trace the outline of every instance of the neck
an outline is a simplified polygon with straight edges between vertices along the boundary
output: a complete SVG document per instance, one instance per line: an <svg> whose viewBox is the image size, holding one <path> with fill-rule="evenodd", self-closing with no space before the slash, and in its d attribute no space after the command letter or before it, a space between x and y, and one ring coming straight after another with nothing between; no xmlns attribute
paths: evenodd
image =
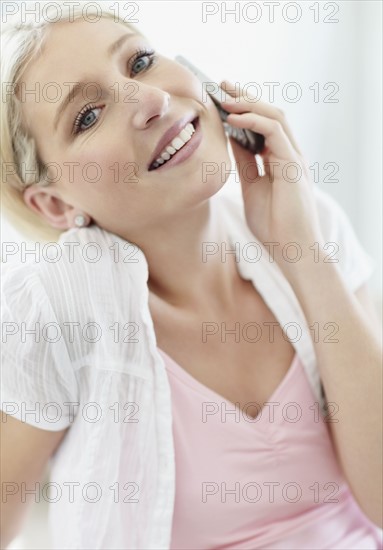
<svg viewBox="0 0 383 550"><path fill-rule="evenodd" d="M234 254L228 254L221 257L221 249L223 245L229 251L229 243L227 234L221 222L216 207L209 201L205 201L202 205L167 223L165 227L157 228L151 237L150 243L139 245L143 251L148 262L149 276L148 285L149 291L157 297L177 307L194 311L207 308L218 311L226 307L231 307L235 302L235 293L239 280ZM208 246L208 251L215 251L215 254L204 254Z"/></svg>

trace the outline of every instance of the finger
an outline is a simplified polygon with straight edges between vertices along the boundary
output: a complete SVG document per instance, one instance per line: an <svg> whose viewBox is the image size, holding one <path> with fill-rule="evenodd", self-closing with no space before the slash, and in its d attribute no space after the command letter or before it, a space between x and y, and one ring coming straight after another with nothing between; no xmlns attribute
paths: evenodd
<svg viewBox="0 0 383 550"><path fill-rule="evenodd" d="M280 159L290 159L296 156L295 152L280 122L276 120L258 114L253 112L241 113L230 113L227 118L227 122L231 125L240 128L248 129L264 135L265 137L265 145L273 155Z"/></svg>
<svg viewBox="0 0 383 550"><path fill-rule="evenodd" d="M243 89L238 86L233 86L235 85L225 79L220 85L227 94L239 100L229 105L233 105L234 112L241 112L234 107L242 106L242 113L244 109L248 111L255 112L260 115L268 117L279 121L283 128L293 147L300 156L301 152L293 136L284 114L281 110L265 102L256 99L255 97L248 93L244 94ZM223 101L222 103L226 105Z"/></svg>
<svg viewBox="0 0 383 550"><path fill-rule="evenodd" d="M221 86L228 95L237 99L238 99L237 105L241 99L250 106L257 105L260 109L258 114L272 118L282 121L283 115L281 110L267 103L263 102L247 92L245 94L243 87L235 86L230 82L226 80L221 82Z"/></svg>

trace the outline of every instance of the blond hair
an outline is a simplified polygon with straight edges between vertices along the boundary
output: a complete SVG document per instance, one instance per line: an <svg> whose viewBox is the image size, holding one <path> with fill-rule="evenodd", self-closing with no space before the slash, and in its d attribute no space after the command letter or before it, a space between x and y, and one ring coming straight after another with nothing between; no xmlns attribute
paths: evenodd
<svg viewBox="0 0 383 550"><path fill-rule="evenodd" d="M39 2L33 5L38 6L39 13L29 13L29 9L21 15L12 16L2 25L1 36L1 125L0 146L2 170L1 187L2 211L15 229L27 237L44 241L57 241L63 230L51 227L48 222L28 207L23 198L23 193L26 188L34 183L40 186L49 186L47 171L38 155L35 141L24 128L21 113L21 105L17 95L18 84L28 64L40 53L47 35L46 30L57 22L71 22L84 16L85 6L87 20L103 17L112 18L115 22L124 24L137 34L143 35L133 24L125 20L124 14L106 9L103 2L79 2L50 5ZM61 9L58 13L57 6Z"/></svg>

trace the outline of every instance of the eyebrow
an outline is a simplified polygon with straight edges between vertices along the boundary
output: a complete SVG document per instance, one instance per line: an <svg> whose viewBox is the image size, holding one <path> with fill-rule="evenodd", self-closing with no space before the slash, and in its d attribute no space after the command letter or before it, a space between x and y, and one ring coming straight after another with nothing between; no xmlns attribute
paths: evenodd
<svg viewBox="0 0 383 550"><path fill-rule="evenodd" d="M82 91L88 84L88 82L81 81L75 83L58 107L54 121L54 128L56 131L60 119L63 113L67 107ZM109 46L107 50L107 54L108 58L109 58L116 54L120 50L127 40L137 36L137 33L131 33L122 35L119 39Z"/></svg>

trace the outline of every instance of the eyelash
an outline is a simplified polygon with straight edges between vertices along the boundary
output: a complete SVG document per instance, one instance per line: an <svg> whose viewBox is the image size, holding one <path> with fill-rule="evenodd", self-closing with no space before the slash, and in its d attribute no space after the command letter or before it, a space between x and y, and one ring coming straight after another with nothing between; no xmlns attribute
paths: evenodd
<svg viewBox="0 0 383 550"><path fill-rule="evenodd" d="M143 71L147 71L157 60L157 57L154 50L138 49L130 59L127 64L129 70L131 71L136 61L144 57L149 57L149 62L147 66ZM80 127L85 116L87 114L93 110L102 107L91 104L88 104L82 108L80 112L76 115L73 126L73 130L72 132L75 136L85 132L89 129L95 125L93 124L84 130L81 130Z"/></svg>

